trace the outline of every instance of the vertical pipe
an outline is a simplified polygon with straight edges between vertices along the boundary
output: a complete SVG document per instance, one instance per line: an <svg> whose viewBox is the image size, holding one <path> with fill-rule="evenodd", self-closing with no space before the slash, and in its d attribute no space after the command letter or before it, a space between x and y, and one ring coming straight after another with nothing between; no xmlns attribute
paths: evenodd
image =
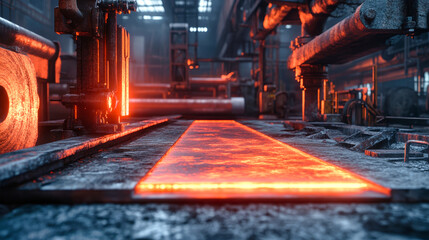
<svg viewBox="0 0 429 240"><path fill-rule="evenodd" d="M107 80L108 80L107 74L108 74L106 70L107 70L107 65L106 67L107 62L106 55L106 38L101 38L99 41L99 65L100 77L99 75L100 80L99 81L102 86L103 84L105 88L109 88L109 84Z"/></svg>
<svg viewBox="0 0 429 240"><path fill-rule="evenodd" d="M372 73L373 91L373 106L376 110L378 103L378 68L377 64L374 64L372 69Z"/></svg>
<svg viewBox="0 0 429 240"><path fill-rule="evenodd" d="M406 36L404 36L404 64L405 74L407 77L409 72L408 69L409 52L409 38Z"/></svg>
<svg viewBox="0 0 429 240"><path fill-rule="evenodd" d="M265 109L264 108L264 103L263 103L265 99L263 95L264 90L265 72L265 67L266 62L265 55L265 40L261 41L260 40L259 49L259 64L258 62L259 67L259 71L258 88L259 109L259 113L263 113Z"/></svg>
<svg viewBox="0 0 429 240"><path fill-rule="evenodd" d="M423 87L422 80L422 73L421 64L419 58L417 58L417 66L418 82L418 96L421 96L422 91Z"/></svg>
<svg viewBox="0 0 429 240"><path fill-rule="evenodd" d="M118 89L117 70L117 61L118 63L117 56L117 16L115 11L109 11L108 13L106 35L106 46L107 54L106 58L108 62L108 72L107 72L109 84L109 90L116 93ZM119 107L117 103L118 103L117 98L113 105L113 112L109 116L109 122L113 124L120 123L120 115L118 115L116 109Z"/></svg>
<svg viewBox="0 0 429 240"><path fill-rule="evenodd" d="M106 39L107 58L109 70L108 74L109 76L109 88L112 92L117 90L117 33L117 19L116 12L112 11L111 10L108 14L107 22Z"/></svg>
<svg viewBox="0 0 429 240"><path fill-rule="evenodd" d="M276 42L276 50L275 54L276 54L275 73L275 83L277 90L278 91L282 91L282 89L280 85L279 74L280 62L279 64L280 58L279 60L280 48L280 41L279 37L277 37ZM275 36L279 36L278 34Z"/></svg>
<svg viewBox="0 0 429 240"><path fill-rule="evenodd" d="M334 99L335 103L334 103L335 105L335 113L338 114L339 112L339 105L338 92L334 92L336 93L334 94L335 100Z"/></svg>
<svg viewBox="0 0 429 240"><path fill-rule="evenodd" d="M260 41L259 48L259 71L260 69L259 76L259 92L263 92L263 88L265 77L265 63L266 65L265 58L265 41Z"/></svg>

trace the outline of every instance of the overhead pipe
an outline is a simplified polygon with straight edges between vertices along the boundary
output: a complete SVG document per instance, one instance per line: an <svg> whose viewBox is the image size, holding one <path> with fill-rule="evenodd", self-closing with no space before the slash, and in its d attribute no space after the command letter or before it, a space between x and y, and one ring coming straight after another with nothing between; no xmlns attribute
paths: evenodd
<svg viewBox="0 0 429 240"><path fill-rule="evenodd" d="M19 47L21 51L42 58L52 60L56 59L58 57L60 49L59 45L39 35L17 25L3 18L0 18L0 44L11 47Z"/></svg>
<svg viewBox="0 0 429 240"><path fill-rule="evenodd" d="M262 40L266 38L270 32L274 30L293 9L297 7L300 8L300 18L302 23L303 35L316 36L322 33L325 24L328 17L330 13L334 11L338 5L342 0L313 0L309 6L302 3L297 5L297 3L286 3L282 5L272 8L270 12L265 17L263 24L263 29L259 33L255 35L255 38Z"/></svg>
<svg viewBox="0 0 429 240"><path fill-rule="evenodd" d="M337 7L342 0L313 0L308 8L301 8L299 12L299 16L302 24L302 36L309 36L313 37L318 35L322 33L324 29L327 20L330 15Z"/></svg>
<svg viewBox="0 0 429 240"><path fill-rule="evenodd" d="M381 3L374 0L368 0L358 8L355 13L337 24L312 40L308 43L294 50L289 58L288 67L293 69L304 64L320 64L324 65L331 64L342 64L377 51L383 48L387 39L395 35L407 33L407 29L403 29L405 16L403 2L398 0L390 3Z"/></svg>
<svg viewBox="0 0 429 240"><path fill-rule="evenodd" d="M82 13L79 9L77 5L77 1L75 0L59 0L59 8L62 14L67 18L77 22L83 21L84 17Z"/></svg>
<svg viewBox="0 0 429 240"><path fill-rule="evenodd" d="M345 0L313 0L310 5L312 14L323 14L328 15L333 12L341 1L345 2L343 1Z"/></svg>
<svg viewBox="0 0 429 240"><path fill-rule="evenodd" d="M271 31L276 28L289 13L293 8L288 6L289 5L283 5L276 7L272 8L270 12L266 15L264 19L263 26L266 31Z"/></svg>

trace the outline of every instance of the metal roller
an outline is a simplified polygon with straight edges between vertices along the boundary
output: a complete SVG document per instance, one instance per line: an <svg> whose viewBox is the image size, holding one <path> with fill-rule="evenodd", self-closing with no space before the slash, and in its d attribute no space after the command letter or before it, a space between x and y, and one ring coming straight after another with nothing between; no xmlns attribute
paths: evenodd
<svg viewBox="0 0 429 240"><path fill-rule="evenodd" d="M35 146L38 136L38 119L39 99L37 91L37 82L35 69L30 59L25 55L17 53L1 48L0 49L0 154L34 146Z"/></svg>
<svg viewBox="0 0 429 240"><path fill-rule="evenodd" d="M245 106L244 98L238 98L224 99L130 99L130 114L133 116L146 115L166 115L173 114L196 115L235 115L244 114Z"/></svg>

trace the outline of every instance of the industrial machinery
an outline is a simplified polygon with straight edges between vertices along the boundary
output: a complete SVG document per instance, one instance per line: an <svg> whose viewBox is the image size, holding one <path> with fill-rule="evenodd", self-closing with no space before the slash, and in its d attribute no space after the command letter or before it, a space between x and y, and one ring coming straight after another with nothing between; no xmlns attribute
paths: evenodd
<svg viewBox="0 0 429 240"><path fill-rule="evenodd" d="M130 40L129 33L122 27L117 25L117 14L126 14L136 10L136 1L90 0L60 0L59 5L55 10L55 31L59 34L72 34L76 40L77 50L77 84L72 93L62 96L62 103L71 109L71 114L65 123L65 130L73 130L82 123L89 131L102 132L114 132L122 130L121 117L129 115L129 70Z"/></svg>
<svg viewBox="0 0 429 240"><path fill-rule="evenodd" d="M278 25L283 19L279 14L286 16L293 9L298 9L302 28L301 35L291 45L293 52L289 59L288 67L295 71L296 78L299 82L303 92L303 119L307 121L317 120L320 113L318 106L318 96L324 80L327 79L327 65L345 63L381 49L383 48L386 40L395 35L402 34L412 36L427 31L427 1L378 1L368 0L356 9L355 13L341 21L326 31L323 30L328 16L343 1L327 0L315 0L308 5L302 1L272 1L279 5L270 15L266 15L264 26Z"/></svg>
<svg viewBox="0 0 429 240"><path fill-rule="evenodd" d="M170 26L170 65L171 87L172 91L180 96L180 92L188 91L190 89L189 80L189 66L192 64L188 64L189 60L190 62L188 50L189 46L188 36L189 28L188 24L184 23L171 23Z"/></svg>
<svg viewBox="0 0 429 240"><path fill-rule="evenodd" d="M246 49L236 42L248 41L243 33L248 29L250 39L256 48L251 51L258 56L257 68L253 77L256 83L259 112L263 113L275 98L271 97L270 88L270 77L267 73L266 41L279 32L277 31L285 26L290 29L295 25L301 26L300 33L290 33L291 37L298 35L290 44L291 54L288 59L287 64L288 69L293 70L302 91L302 118L307 121L321 120L325 118L324 114L335 111L324 112L321 108L321 103L328 95L323 92L323 84L329 77L328 65L344 64L384 49L394 44L399 35L405 36L404 61L405 71L408 75L407 66L417 65L419 92L424 88L421 81L422 74L420 57L410 56L410 39L427 31L427 1L360 1L316 0L311 1L275 0L271 1L245 1L234 5L231 24L236 24L229 28L237 32L225 39L222 46L221 56L233 56L234 52ZM367 102L374 108L382 108L381 104L377 104L379 94L377 84L377 70L371 70L378 65L373 62L368 71L376 77L372 79L372 90ZM389 48L382 56L392 56L399 51ZM342 79L335 78L335 82L347 82L347 76L342 75ZM351 64L351 68L360 69L356 65ZM368 56L367 61L376 62ZM280 88L278 83L274 88ZM281 90L271 90L275 93Z"/></svg>

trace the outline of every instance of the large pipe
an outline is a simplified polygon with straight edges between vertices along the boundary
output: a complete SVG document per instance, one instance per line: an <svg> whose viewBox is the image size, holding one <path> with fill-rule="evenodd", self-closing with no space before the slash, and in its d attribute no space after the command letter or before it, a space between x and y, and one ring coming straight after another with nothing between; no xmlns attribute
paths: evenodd
<svg viewBox="0 0 429 240"><path fill-rule="evenodd" d="M313 0L310 7L311 7L311 12L314 14L324 14L328 15L335 10L337 6L341 1L342 0Z"/></svg>
<svg viewBox="0 0 429 240"><path fill-rule="evenodd" d="M236 115L243 114L245 109L245 103L244 98L238 97L237 98L225 99L130 99L130 110L131 116L152 115L168 115L172 114L195 115Z"/></svg>
<svg viewBox="0 0 429 240"><path fill-rule="evenodd" d="M231 81L229 78L225 78L207 77L194 77L189 79L192 86L192 84L201 85L211 85L226 84Z"/></svg>
<svg viewBox="0 0 429 240"><path fill-rule="evenodd" d="M324 65L345 63L381 49L385 45L385 41L391 36L405 32L403 28L405 16L403 12L404 6L401 5L402 1L393 1L389 3L367 0L364 4L359 7L354 14L340 22L311 41L303 46L295 50L290 57L288 65L291 70L303 64L320 64Z"/></svg>
<svg viewBox="0 0 429 240"><path fill-rule="evenodd" d="M302 24L303 31L303 35L307 35L314 36L319 35L323 30L326 21L330 13L334 11L340 2L340 0L314 0L310 3L309 8L301 6L300 17ZM276 28L290 12L292 10L297 7L296 3L284 3L286 4L272 8L270 12L265 16L263 24L263 28L255 37L261 40L266 38L270 32Z"/></svg>
<svg viewBox="0 0 429 240"><path fill-rule="evenodd" d="M263 26L265 30L270 31L277 27L287 15L293 8L288 6L289 5L284 5L276 7L275 7L271 9L270 13L266 15L264 19Z"/></svg>
<svg viewBox="0 0 429 240"><path fill-rule="evenodd" d="M82 13L78 8L76 0L59 0L59 8L62 14L69 19L78 22L82 21L84 17Z"/></svg>
<svg viewBox="0 0 429 240"><path fill-rule="evenodd" d="M53 42L24 28L21 27L5 19L0 18L0 44L7 46L15 46L20 48L20 50L29 54L46 59L52 59L58 56L59 49L59 45L57 45Z"/></svg>
<svg viewBox="0 0 429 240"><path fill-rule="evenodd" d="M109 11L108 14L106 27L107 37L106 41L107 57L109 70L108 74L109 80L109 89L112 90L116 91L118 87L117 76L117 20L117 13L113 11Z"/></svg>
<svg viewBox="0 0 429 240"><path fill-rule="evenodd" d="M302 36L309 36L313 37L318 35L322 33L326 22L331 13L336 9L340 2L340 0L313 0L310 4L309 8L300 9L299 14L300 19L302 24Z"/></svg>

